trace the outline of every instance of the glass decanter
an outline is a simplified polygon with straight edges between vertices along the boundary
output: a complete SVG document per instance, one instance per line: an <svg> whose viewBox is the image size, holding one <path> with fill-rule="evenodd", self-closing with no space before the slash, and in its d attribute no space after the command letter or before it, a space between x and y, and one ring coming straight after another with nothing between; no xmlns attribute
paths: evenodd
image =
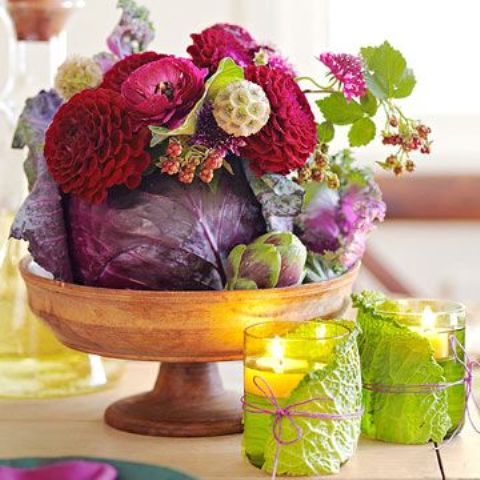
<svg viewBox="0 0 480 480"><path fill-rule="evenodd" d="M11 144L17 119L23 108L25 99L35 95L41 90L52 86L55 72L66 56L66 36L64 30L66 21L74 9L83 6L82 1L44 0L8 0L6 6L0 5L0 23L3 30L1 41L7 46L1 49L8 54L3 59L9 64L1 70L8 73L0 90L0 397L36 398L79 394L104 388L119 377L122 366L121 362L103 359L97 356L77 352L64 347L51 332L28 308L25 286L18 269L19 260L27 253L27 245L23 242L8 240L9 230L15 214L27 192L27 186L23 168L26 152L12 149Z"/></svg>

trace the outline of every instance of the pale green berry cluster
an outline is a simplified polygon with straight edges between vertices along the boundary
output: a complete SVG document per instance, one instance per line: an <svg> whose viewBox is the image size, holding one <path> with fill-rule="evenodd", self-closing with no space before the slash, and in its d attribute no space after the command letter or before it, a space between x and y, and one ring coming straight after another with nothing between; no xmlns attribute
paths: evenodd
<svg viewBox="0 0 480 480"><path fill-rule="evenodd" d="M239 80L231 83L226 88L219 92L214 101L213 112L216 121L220 128L230 135L237 137L247 137L256 133L262 129L267 123L270 115L270 103L263 89L258 85L252 82L245 80Z"/></svg>

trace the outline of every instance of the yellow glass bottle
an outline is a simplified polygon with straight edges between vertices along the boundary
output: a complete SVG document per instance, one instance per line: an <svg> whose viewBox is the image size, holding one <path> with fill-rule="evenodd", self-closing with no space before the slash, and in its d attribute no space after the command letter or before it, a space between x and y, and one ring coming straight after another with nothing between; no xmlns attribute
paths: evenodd
<svg viewBox="0 0 480 480"><path fill-rule="evenodd" d="M63 60L65 36L57 32L53 38L36 38L33 42L19 36L17 27L17 37L4 7L0 5L0 23L10 40L8 73L9 77L0 92L0 398L40 398L78 394L104 388L119 377L123 366L122 362L104 359L71 350L63 346L43 323L33 315L28 306L25 286L18 269L19 260L28 253L26 243L8 239L10 229L15 213L27 192L22 165L26 152L11 150L11 143L15 124L26 97L35 95L41 87L47 87L51 82L52 72ZM12 16L17 5L25 9L28 5L26 1L9 4ZM29 26L28 21L23 27Z"/></svg>
<svg viewBox="0 0 480 480"><path fill-rule="evenodd" d="M25 243L6 239L12 218L12 214L2 214L0 218L1 243L0 254L0 398L42 398L80 394L98 390L106 387L120 376L123 366L122 362L103 359L95 355L89 355L69 349L61 344L49 329L29 309L26 294L26 289L18 269L19 260L27 253Z"/></svg>

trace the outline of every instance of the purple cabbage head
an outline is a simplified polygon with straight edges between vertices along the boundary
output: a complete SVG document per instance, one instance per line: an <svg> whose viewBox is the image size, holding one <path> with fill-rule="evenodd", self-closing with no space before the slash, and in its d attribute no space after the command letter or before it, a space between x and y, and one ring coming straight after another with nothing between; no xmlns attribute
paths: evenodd
<svg viewBox="0 0 480 480"><path fill-rule="evenodd" d="M111 192L107 201L99 206L71 197L69 201L68 218L72 259L76 281L88 285L105 287L156 290L222 290L226 282L225 263L228 254L235 245L248 243L266 230L260 207L250 189L242 171L238 168L233 176L223 173L215 191L199 181L187 186L166 175L154 174L145 179L141 187L134 191L119 190Z"/></svg>
<svg viewBox="0 0 480 480"><path fill-rule="evenodd" d="M312 252L322 255L329 255L330 261L344 269L353 266L363 255L369 233L374 229L377 223L383 221L386 208L377 184L371 179L364 187L356 183L351 183L339 191L322 188L313 198L299 220L300 238Z"/></svg>

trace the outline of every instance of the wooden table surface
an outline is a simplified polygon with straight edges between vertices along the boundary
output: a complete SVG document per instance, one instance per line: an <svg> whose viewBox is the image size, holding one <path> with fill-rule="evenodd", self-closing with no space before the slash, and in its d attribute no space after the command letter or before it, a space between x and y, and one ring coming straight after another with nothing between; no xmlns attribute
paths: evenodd
<svg viewBox="0 0 480 480"><path fill-rule="evenodd" d="M98 456L157 464L179 469L200 479L247 480L268 477L244 461L240 454L241 435L212 438L162 438L146 437L115 431L104 424L102 420L103 411L108 404L121 397L149 389L153 384L158 366L152 363L129 363L123 378L115 388L99 393L63 399L31 401L0 400L0 459L30 456ZM435 453L430 446L403 446L380 443L362 439L356 456L346 464L336 479L374 480L441 479ZM480 480L480 437L468 426L462 434L441 451L448 480ZM222 365L221 369L226 385L238 389L241 384L241 366L235 363Z"/></svg>

